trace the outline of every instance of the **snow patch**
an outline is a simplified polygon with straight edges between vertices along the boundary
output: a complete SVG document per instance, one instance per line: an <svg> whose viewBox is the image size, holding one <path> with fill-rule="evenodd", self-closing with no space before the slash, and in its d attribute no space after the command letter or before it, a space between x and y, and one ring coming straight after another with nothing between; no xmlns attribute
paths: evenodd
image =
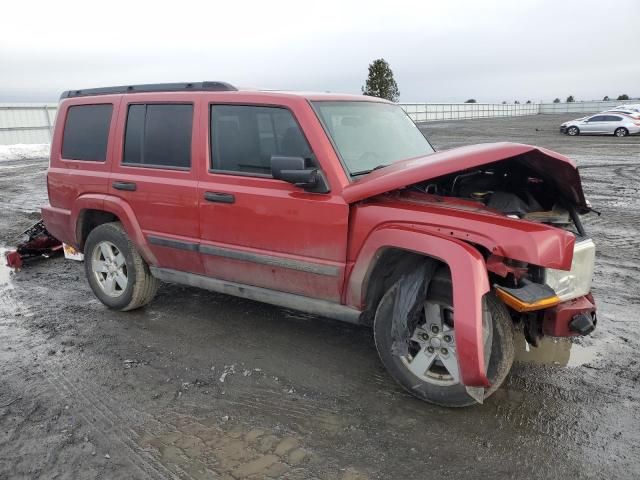
<svg viewBox="0 0 640 480"><path fill-rule="evenodd" d="M49 158L50 144L15 144L13 145L0 145L0 162L5 161L26 160L30 160L40 158Z"/></svg>

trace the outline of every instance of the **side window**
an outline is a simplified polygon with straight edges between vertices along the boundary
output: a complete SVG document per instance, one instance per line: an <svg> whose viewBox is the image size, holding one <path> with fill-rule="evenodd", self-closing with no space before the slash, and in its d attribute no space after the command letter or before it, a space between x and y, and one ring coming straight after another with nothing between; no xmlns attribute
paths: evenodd
<svg viewBox="0 0 640 480"><path fill-rule="evenodd" d="M599 122L606 121L606 117L604 116L594 116L589 119L589 122Z"/></svg>
<svg viewBox="0 0 640 480"><path fill-rule="evenodd" d="M606 121L614 122L618 122L622 121L622 118L618 116L607 116L606 119Z"/></svg>
<svg viewBox="0 0 640 480"><path fill-rule="evenodd" d="M212 105L210 119L211 168L215 170L254 174L270 175L271 169L270 164L272 155L292 156L311 158L312 152L299 126L290 111L284 108L236 105Z"/></svg>
<svg viewBox="0 0 640 480"><path fill-rule="evenodd" d="M164 167L189 169L191 165L191 147L193 112L193 106L189 104L131 104L128 110L122 163L128 165L137 165L162 168Z"/></svg>
<svg viewBox="0 0 640 480"><path fill-rule="evenodd" d="M97 105L82 105L72 106L68 109L64 129L62 147L62 158L66 159L92 161L105 162L109 130L113 108L112 104L99 104Z"/></svg>

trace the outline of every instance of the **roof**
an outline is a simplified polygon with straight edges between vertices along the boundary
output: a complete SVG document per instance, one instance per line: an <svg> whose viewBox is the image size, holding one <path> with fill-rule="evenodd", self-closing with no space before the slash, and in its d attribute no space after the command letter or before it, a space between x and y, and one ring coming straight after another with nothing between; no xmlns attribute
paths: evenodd
<svg viewBox="0 0 640 480"><path fill-rule="evenodd" d="M239 92L247 94L251 93L274 96L301 97L311 101L364 101L389 102L383 99L369 96L348 94L339 94L328 92L315 92L276 90L239 89L227 82L215 81L205 81L203 82L190 82L126 85L75 90L69 90L62 93L60 99L119 94L175 92Z"/></svg>

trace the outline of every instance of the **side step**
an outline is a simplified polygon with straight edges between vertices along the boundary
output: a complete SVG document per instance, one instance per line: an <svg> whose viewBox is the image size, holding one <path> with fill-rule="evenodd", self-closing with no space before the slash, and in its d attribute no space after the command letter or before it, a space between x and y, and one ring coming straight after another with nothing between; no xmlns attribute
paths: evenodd
<svg viewBox="0 0 640 480"><path fill-rule="evenodd" d="M168 269L150 267L151 273L161 281L197 287L220 293L227 294L248 299L296 310L315 315L323 316L355 324L360 324L361 311L336 303L268 289L221 280L205 276Z"/></svg>

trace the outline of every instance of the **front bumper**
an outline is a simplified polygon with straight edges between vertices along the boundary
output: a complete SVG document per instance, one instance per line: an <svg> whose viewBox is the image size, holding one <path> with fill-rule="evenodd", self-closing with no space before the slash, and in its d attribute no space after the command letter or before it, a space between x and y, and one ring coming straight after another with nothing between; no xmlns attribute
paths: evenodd
<svg viewBox="0 0 640 480"><path fill-rule="evenodd" d="M563 125L561 126L560 127L560 132L562 133L566 133L567 128L568 127Z"/></svg>
<svg viewBox="0 0 640 480"><path fill-rule="evenodd" d="M581 335L585 335L591 333L597 322L596 307L592 294L588 295L563 302L555 306L544 311L544 315L542 323L542 330L544 335L560 337L565 337ZM592 328L584 328L584 323L589 319L592 324Z"/></svg>

